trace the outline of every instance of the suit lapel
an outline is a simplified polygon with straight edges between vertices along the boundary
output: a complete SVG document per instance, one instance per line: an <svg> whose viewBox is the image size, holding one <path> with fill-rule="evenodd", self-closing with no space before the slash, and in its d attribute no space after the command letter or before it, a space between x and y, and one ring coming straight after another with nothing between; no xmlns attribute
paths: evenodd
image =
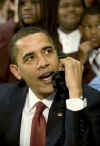
<svg viewBox="0 0 100 146"><path fill-rule="evenodd" d="M9 143L10 145L10 141L12 141L14 146L18 146L20 141L20 132L21 122L22 116L22 112L26 97L27 89L29 89L25 86L22 87L18 86L17 86L15 91L13 95L10 99L11 106L12 112L11 110L10 123L8 133L6 133L6 137L10 137L9 140L8 144Z"/></svg>
<svg viewBox="0 0 100 146"><path fill-rule="evenodd" d="M16 110L16 114L19 116L17 116L17 120L15 121L18 121L18 124L17 128L18 126L17 133L18 142L20 142L20 131L21 125L22 113L25 102L27 90L29 88L25 87L24 90L23 88L21 92L21 89L19 93L18 91L18 94L16 98L18 99L17 101L19 102L17 102L19 106L19 110L17 112ZM17 98L19 97L20 99Z"/></svg>
<svg viewBox="0 0 100 146"><path fill-rule="evenodd" d="M59 144L60 143L59 139L61 138L63 133L64 133L64 128L65 130L64 126L65 118L64 119L65 115L65 110L66 106L65 101L63 101L57 100L56 96L58 95L55 95L54 101L50 109L49 114L47 125L46 136L47 136L46 139L46 146L53 146L57 144L59 140Z"/></svg>

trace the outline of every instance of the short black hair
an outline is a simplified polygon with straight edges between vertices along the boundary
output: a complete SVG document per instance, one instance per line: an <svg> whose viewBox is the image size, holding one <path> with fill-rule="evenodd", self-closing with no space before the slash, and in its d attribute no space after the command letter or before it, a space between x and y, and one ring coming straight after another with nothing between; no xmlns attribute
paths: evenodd
<svg viewBox="0 0 100 146"><path fill-rule="evenodd" d="M48 33L48 32L41 28L37 27L25 27L21 29L14 35L9 44L9 48L11 63L14 64L18 64L16 63L16 59L18 52L18 48L16 47L16 43L17 41L25 36L32 34L33 34L41 32L47 35L48 37L48 38L55 47L56 50L56 46L52 38Z"/></svg>
<svg viewBox="0 0 100 146"><path fill-rule="evenodd" d="M2 4L7 0L0 0L0 4Z"/></svg>
<svg viewBox="0 0 100 146"><path fill-rule="evenodd" d="M95 14L99 15L100 13L100 7L98 6L92 6L94 7L86 8L85 10L83 18L85 15L97 15Z"/></svg>
<svg viewBox="0 0 100 146"><path fill-rule="evenodd" d="M6 0L0 0L0 7L1 7L5 4Z"/></svg>

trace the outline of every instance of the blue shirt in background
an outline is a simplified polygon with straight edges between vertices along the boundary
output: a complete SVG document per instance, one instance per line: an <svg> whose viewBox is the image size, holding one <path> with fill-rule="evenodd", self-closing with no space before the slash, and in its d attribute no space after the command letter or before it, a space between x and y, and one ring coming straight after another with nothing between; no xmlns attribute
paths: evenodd
<svg viewBox="0 0 100 146"><path fill-rule="evenodd" d="M88 85L93 88L94 88L99 91L100 91L100 76L96 76Z"/></svg>

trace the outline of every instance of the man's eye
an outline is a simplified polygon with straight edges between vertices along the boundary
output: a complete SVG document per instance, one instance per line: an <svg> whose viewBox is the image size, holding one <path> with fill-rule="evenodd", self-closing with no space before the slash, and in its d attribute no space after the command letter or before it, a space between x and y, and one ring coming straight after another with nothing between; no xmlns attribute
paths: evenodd
<svg viewBox="0 0 100 146"><path fill-rule="evenodd" d="M88 31L89 27L90 26L83 26L85 30L86 28Z"/></svg>
<svg viewBox="0 0 100 146"><path fill-rule="evenodd" d="M97 25L97 28L100 29L100 25Z"/></svg>
<svg viewBox="0 0 100 146"><path fill-rule="evenodd" d="M34 58L34 56L30 56L28 57L23 61L25 62L29 62L33 60Z"/></svg>
<svg viewBox="0 0 100 146"><path fill-rule="evenodd" d="M45 50L45 54L48 54L53 52L53 49L52 48L48 48Z"/></svg>

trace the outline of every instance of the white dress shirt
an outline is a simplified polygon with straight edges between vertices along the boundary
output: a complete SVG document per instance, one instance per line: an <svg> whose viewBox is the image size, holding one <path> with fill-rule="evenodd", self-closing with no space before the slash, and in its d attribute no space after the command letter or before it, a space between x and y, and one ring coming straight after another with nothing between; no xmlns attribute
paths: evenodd
<svg viewBox="0 0 100 146"><path fill-rule="evenodd" d="M77 29L70 33L66 33L64 32L60 29L58 29L59 39L60 43L62 44L63 52L67 54L75 52L77 52L79 49L80 44L81 34L79 30L80 29Z"/></svg>
<svg viewBox="0 0 100 146"><path fill-rule="evenodd" d="M47 107L43 112L44 117L45 117L47 123L49 110L53 101L53 99L54 95L48 97L42 100L41 100L38 98L36 96L29 87L29 91L27 95L25 104L23 110L21 123L20 136L20 146L30 146L30 141L31 131L32 119L35 113L36 108L35 104L36 106L36 103L40 101L44 103ZM86 104L85 106L84 103L81 98L80 96L80 99L67 99L66 102L66 106L69 110L76 111L80 110L84 108L85 108Z"/></svg>
<svg viewBox="0 0 100 146"><path fill-rule="evenodd" d="M26 100L23 111L22 116L21 124L20 137L20 146L30 146L30 141L31 129L32 119L35 113L36 108L35 104L36 106L36 103L40 101L46 105L47 107L43 112L44 116L47 122L48 117L48 113L51 106L53 100L51 95L50 97L49 97L45 99L41 100L38 98L36 96L29 87L29 91L27 95Z"/></svg>

